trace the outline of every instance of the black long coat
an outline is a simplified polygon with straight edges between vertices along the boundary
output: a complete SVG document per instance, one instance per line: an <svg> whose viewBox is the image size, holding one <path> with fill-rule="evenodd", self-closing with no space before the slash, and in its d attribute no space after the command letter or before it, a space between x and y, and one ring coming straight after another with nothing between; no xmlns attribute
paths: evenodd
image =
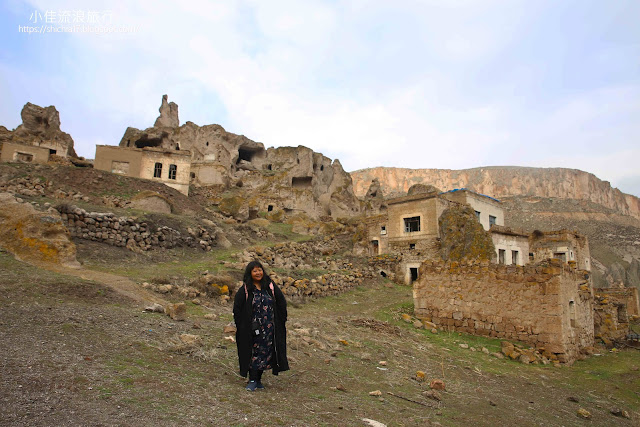
<svg viewBox="0 0 640 427"><path fill-rule="evenodd" d="M253 340L251 332L253 292L255 288L252 284L248 286L245 283L237 292L234 301L233 314L237 330L236 335L236 339L239 362L240 375L246 377L249 370L252 353ZM285 297L277 285L273 284L273 293L270 286L266 287L267 291L274 301L274 353L272 357L272 372L276 376L279 372L289 370L288 362L286 352L286 334L287 306Z"/></svg>

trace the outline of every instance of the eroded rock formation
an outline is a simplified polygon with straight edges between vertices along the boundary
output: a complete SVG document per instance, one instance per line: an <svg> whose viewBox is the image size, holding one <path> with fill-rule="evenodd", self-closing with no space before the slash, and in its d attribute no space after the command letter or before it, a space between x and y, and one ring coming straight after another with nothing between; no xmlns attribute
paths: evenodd
<svg viewBox="0 0 640 427"><path fill-rule="evenodd" d="M304 146L271 148L266 149L262 143L253 141L243 135L238 135L228 132L218 124L201 126L188 122L179 127L178 106L168 102L165 94L160 109L160 114L154 127L143 130L128 127L120 143L121 147L135 148L156 147L169 151L188 150L191 154L191 183L200 187L215 186L224 190L234 190L221 200L221 207L241 221L250 219L259 211L283 210L290 215L301 212L316 218L322 216L347 217L360 212L360 203L353 192L351 177L344 170L338 160L334 161Z"/></svg>
<svg viewBox="0 0 640 427"><path fill-rule="evenodd" d="M15 255L17 259L34 262L43 262L75 267L79 267L76 257L76 246L71 240L69 232L65 227L58 212L52 209L47 212L38 212L31 204L21 203L12 195L8 193L0 193L0 232L0 241L2 246Z"/></svg>
<svg viewBox="0 0 640 427"><path fill-rule="evenodd" d="M5 127L0 127L0 142L4 141L49 148L53 154L63 157L69 157L78 158L74 148L74 141L68 133L63 132L60 128L60 116L55 106L49 106L44 108L28 102L23 108L21 112L22 122L14 131L8 131Z"/></svg>
<svg viewBox="0 0 640 427"><path fill-rule="evenodd" d="M445 191L457 188L467 188L476 192L498 198L509 196L531 196L583 200L587 200L615 210L620 213L640 218L640 198L627 194L611 186L609 182L600 180L593 174L574 169L556 168L506 167L485 167L461 170L388 168L379 167L351 172L354 184L354 192L360 197L364 196L372 179L377 178L386 194L391 197L405 194L411 186L418 183L431 184Z"/></svg>
<svg viewBox="0 0 640 427"><path fill-rule="evenodd" d="M178 127L179 125L178 105L174 102L168 103L168 96L165 94L162 99L162 103L159 109L160 115L156 120L154 127Z"/></svg>

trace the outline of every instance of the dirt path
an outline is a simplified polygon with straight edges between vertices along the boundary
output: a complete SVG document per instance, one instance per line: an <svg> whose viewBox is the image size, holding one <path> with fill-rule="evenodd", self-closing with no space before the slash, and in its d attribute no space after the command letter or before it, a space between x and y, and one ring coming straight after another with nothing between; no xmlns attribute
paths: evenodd
<svg viewBox="0 0 640 427"><path fill-rule="evenodd" d="M82 268L73 268L57 265L40 263L42 264L33 264L37 267L63 274L97 282L109 287L118 293L131 299L141 305L156 303L164 305L169 303L165 300L160 298L157 294L140 287L137 283L125 277L109 273L90 270Z"/></svg>

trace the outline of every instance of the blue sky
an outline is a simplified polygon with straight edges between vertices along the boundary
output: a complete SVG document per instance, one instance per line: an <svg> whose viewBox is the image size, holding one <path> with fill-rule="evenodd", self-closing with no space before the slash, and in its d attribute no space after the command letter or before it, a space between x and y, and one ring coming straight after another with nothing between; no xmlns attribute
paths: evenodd
<svg viewBox="0 0 640 427"><path fill-rule="evenodd" d="M625 192L640 196L640 1L516 1L453 0L393 1L188 1L44 1L4 0L0 5L0 94L0 124L12 130L20 123L20 111L25 102L58 107L63 129L73 136L78 154L93 159L96 144L118 144L127 126L142 128L153 126L163 93L179 105L181 123L216 124L269 146L306 146L340 161L347 171L376 166L457 169L495 165L575 168L590 172ZM77 18L100 17L95 25L103 29L135 28L131 31L100 34L86 32L25 34L19 26L60 25L61 14Z"/></svg>

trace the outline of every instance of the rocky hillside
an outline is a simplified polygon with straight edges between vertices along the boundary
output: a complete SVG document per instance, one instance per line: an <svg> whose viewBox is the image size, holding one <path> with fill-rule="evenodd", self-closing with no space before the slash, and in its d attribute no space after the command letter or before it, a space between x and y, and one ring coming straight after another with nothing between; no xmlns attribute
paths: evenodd
<svg viewBox="0 0 640 427"><path fill-rule="evenodd" d="M358 197L364 197L373 179L378 179L386 197L405 194L412 185L417 183L430 184L444 191L456 188L465 188L497 198L512 196L529 196L550 198L584 200L596 203L621 214L640 218L640 198L627 194L611 186L609 182L600 180L593 174L573 169L555 168L506 167L485 167L461 170L388 168L382 167L359 170L351 173L355 192Z"/></svg>

